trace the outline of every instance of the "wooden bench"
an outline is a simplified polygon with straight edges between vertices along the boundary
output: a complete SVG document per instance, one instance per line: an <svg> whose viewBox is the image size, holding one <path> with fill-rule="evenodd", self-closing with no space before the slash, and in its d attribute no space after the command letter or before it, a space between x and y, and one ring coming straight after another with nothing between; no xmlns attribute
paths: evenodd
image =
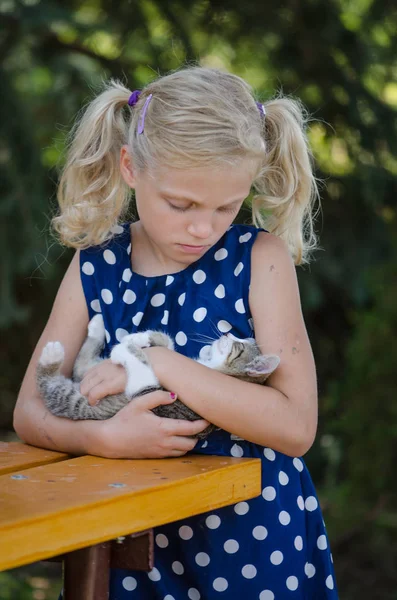
<svg viewBox="0 0 397 600"><path fill-rule="evenodd" d="M179 458L153 460L112 460L91 456L71 457L66 454L42 450L19 442L0 443L0 570L6 570L36 561L56 558L64 562L64 600L104 600L108 598L109 566L149 571L153 568L154 556L153 527L172 522L254 497L261 493L260 460L217 456L189 455Z"/></svg>

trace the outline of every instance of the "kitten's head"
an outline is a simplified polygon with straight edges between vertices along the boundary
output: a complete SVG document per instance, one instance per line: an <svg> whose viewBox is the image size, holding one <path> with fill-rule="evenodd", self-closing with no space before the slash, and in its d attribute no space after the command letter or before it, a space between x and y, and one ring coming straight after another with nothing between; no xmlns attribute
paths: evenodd
<svg viewBox="0 0 397 600"><path fill-rule="evenodd" d="M280 358L275 355L262 355L258 346L253 338L240 339L229 333L214 341L209 348L208 346L207 353L197 361L204 365L224 373L249 381L253 381L257 383L263 383L267 378L278 366L280 362Z"/></svg>

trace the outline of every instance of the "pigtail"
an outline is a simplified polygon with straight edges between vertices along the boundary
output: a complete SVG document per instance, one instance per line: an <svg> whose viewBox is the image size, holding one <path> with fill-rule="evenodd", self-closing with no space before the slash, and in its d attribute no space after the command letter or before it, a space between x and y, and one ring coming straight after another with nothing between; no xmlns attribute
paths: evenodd
<svg viewBox="0 0 397 600"><path fill-rule="evenodd" d="M131 191L124 181L120 171L120 149L127 141L129 113L126 108L131 92L117 81L112 80L105 84L105 89L86 108L70 132L66 163L61 176L58 189L58 200L61 214L53 218L52 225L64 245L82 249L105 242L112 236L111 230L127 207Z"/></svg>
<svg viewBox="0 0 397 600"><path fill-rule="evenodd" d="M285 241L297 265L309 262L309 255L317 246L317 240L313 226L313 204L319 197L317 184L312 167L312 158L305 131L307 116L299 101L286 98L276 98L265 103L266 115L262 120L263 128L263 136L266 148L263 166L254 183L254 188L258 193L254 198L252 204L253 221L256 226L265 228Z"/></svg>

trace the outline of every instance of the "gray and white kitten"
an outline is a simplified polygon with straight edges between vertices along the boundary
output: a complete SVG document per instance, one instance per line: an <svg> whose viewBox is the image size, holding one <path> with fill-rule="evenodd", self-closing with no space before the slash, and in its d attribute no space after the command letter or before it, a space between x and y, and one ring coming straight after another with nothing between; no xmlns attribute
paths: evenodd
<svg viewBox="0 0 397 600"><path fill-rule="evenodd" d="M113 363L122 365L127 370L127 384L124 393L105 397L95 406L89 405L87 398L81 394L79 385L88 369L104 360L100 356L105 340L105 331L102 315L94 315L88 326L88 335L77 357L74 365L72 379L64 377L60 372L64 359L64 350L61 342L48 342L43 350L36 370L37 386L47 407L54 415L76 420L85 419L108 419L136 397L162 388L142 348L153 346L163 346L175 350L173 341L166 333L149 330L125 336L120 343L111 348L110 358ZM250 338L240 340L229 333L214 341L208 348L204 358L197 358L197 362L213 369L246 381L262 384L281 362L277 355L262 355L254 339ZM178 399L173 404L156 406L152 411L158 416L192 421L202 418ZM208 436L215 427L211 425L195 437L202 439Z"/></svg>

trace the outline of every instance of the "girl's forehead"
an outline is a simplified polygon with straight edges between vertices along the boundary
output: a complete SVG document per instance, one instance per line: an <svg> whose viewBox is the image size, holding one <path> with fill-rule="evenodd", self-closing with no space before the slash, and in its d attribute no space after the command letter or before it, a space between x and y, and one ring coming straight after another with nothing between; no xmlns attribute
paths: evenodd
<svg viewBox="0 0 397 600"><path fill-rule="evenodd" d="M151 173L151 183L161 194L182 196L195 201L198 201L208 194L212 195L216 192L227 197L226 200L230 201L244 198L249 194L253 180L253 170L252 163L246 161L234 166L225 166L213 168L205 167L190 169L186 169L158 168Z"/></svg>

